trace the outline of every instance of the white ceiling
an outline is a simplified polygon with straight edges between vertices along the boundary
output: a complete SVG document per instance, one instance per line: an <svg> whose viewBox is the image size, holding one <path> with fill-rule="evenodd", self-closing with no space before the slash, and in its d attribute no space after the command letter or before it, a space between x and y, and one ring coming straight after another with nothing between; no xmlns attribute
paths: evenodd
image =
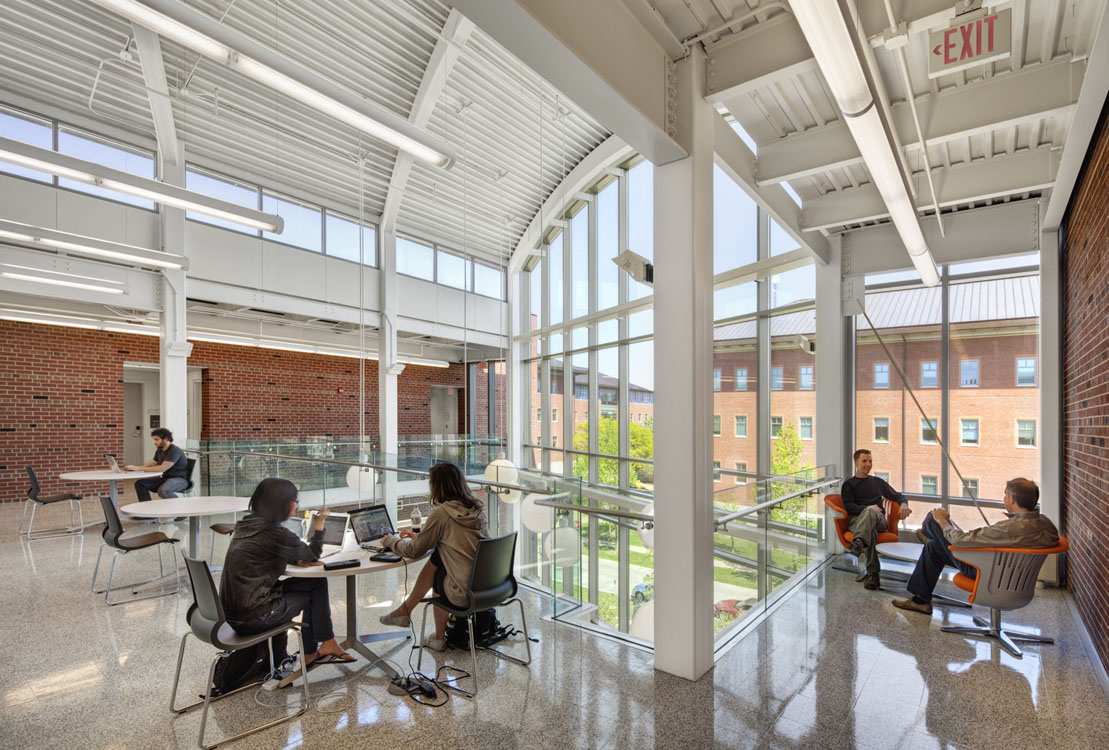
<svg viewBox="0 0 1109 750"><path fill-rule="evenodd" d="M579 160L610 134L478 29L468 40L434 108L428 129L452 142L459 160L450 171L416 165L405 187L397 224L398 231L503 263L542 201ZM383 209L397 151L380 142L360 137L354 130L163 38L162 48L177 130L189 162L358 217L376 221ZM130 24L120 17L80 0L3 0L0 11L0 101L125 138L138 145L154 147L154 125ZM328 77L402 117L408 117L430 57L451 9L439 0L313 0L187 0L189 4L283 53L291 60ZM124 49L130 50L130 60L119 59Z"/></svg>
<svg viewBox="0 0 1109 750"><path fill-rule="evenodd" d="M943 212L1039 195L1052 184L1070 125L1084 64L1106 0L1014 0L988 5L1013 8L1014 56L929 80L927 74L928 34L910 32L906 48L911 92L921 110L928 157ZM789 3L766 0L657 0L653 4L677 39L685 41L760 7L764 12L702 40L711 59L715 53L734 61L737 47L753 50L774 49L775 57L796 62L770 74L752 77L749 84L729 95L713 97L719 110L736 120L759 146L759 180L769 182L786 181L804 201L803 226L818 228L826 234L882 221L886 212L852 141L846 137L853 159L842 159L834 146L842 145L847 132L822 73L817 69L803 40L784 32L791 24ZM902 140L920 206L932 204L923 151L916 147L917 139L906 103L909 99L895 52L872 42L880 82L894 110L902 110ZM895 21L915 21L952 8L955 0L890 0ZM890 26L882 0L856 0L865 34L873 39ZM962 129L952 135L938 119L939 105L930 110L931 102L953 102L966 90ZM1060 96L1059 106L1045 106L1033 116L1016 116L1019 98L1044 99L1047 92Z"/></svg>

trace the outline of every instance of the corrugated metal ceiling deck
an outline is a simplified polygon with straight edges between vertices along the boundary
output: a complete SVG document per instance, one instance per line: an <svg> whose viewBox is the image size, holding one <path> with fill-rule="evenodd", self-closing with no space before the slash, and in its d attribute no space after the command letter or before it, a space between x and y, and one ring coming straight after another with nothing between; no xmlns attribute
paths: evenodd
<svg viewBox="0 0 1109 750"><path fill-rule="evenodd" d="M455 144L460 157L452 170L416 166L405 191L398 220L399 231L466 251L486 260L504 262L541 202L568 171L609 134L480 31L473 32L436 105L428 129ZM397 151L354 130L163 38L162 47L178 132L189 162L352 215L375 220L382 212ZM0 99L65 120L72 118L123 135L137 145L154 146L154 128L142 73L126 20L91 4L69 0L5 0L0 15ZM311 4L277 0L189 0L189 4L403 117L408 116L429 59L449 13L449 5L437 0L317 0ZM119 52L129 45L135 59L121 62Z"/></svg>

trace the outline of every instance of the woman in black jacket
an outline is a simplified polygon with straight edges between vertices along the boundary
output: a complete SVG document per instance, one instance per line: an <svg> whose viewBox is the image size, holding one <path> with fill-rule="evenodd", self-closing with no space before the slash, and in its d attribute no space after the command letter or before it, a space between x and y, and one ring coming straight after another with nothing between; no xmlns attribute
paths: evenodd
<svg viewBox="0 0 1109 750"><path fill-rule="evenodd" d="M238 632L244 634L259 633L291 620L298 613L302 613L304 660L305 666L318 660L329 662L348 662L356 659L341 648L334 637L326 578L292 578L279 581L288 564L320 565L324 522L329 512L324 507L317 511L315 526L308 545L282 525L295 513L298 503L296 486L286 479L268 478L260 482L250 499L247 516L237 522L226 556L220 584L220 598L229 624ZM284 644L275 639L275 659L284 652Z"/></svg>

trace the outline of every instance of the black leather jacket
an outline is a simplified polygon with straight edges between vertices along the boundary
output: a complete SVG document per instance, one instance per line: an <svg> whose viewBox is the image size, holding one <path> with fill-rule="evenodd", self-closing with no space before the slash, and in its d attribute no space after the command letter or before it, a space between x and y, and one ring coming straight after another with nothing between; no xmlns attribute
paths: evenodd
<svg viewBox="0 0 1109 750"><path fill-rule="evenodd" d="M268 613L283 594L283 588L278 579L283 575L288 564L303 561L317 561L322 549L323 531L314 530L307 545L289 529L252 514L237 522L226 556L220 583L220 597L228 622L233 625L246 623Z"/></svg>

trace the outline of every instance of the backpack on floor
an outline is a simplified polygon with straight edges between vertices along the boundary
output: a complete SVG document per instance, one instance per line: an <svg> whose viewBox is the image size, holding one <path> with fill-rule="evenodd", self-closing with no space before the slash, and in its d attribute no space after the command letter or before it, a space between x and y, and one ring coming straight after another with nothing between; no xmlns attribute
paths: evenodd
<svg viewBox="0 0 1109 750"><path fill-rule="evenodd" d="M237 650L218 658L213 678L212 698L235 690L240 687L265 680L270 672L270 660L267 651L268 642L264 641L254 647Z"/></svg>
<svg viewBox="0 0 1109 750"><path fill-rule="evenodd" d="M476 624L474 632L474 642L476 647L488 647L502 640L511 635L510 628L501 626L497 618L495 609L491 608L476 613L474 617ZM456 648L469 650L469 618L449 615L446 633L446 640L449 645Z"/></svg>

